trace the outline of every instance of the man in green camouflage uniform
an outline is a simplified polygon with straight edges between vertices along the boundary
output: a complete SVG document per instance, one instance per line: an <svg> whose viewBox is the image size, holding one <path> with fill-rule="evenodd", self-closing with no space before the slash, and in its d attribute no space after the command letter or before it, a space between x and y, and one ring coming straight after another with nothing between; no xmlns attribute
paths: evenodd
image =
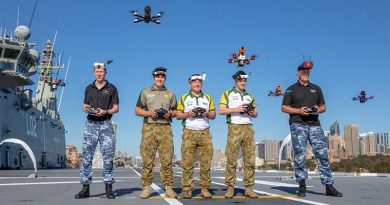
<svg viewBox="0 0 390 205"><path fill-rule="evenodd" d="M235 87L229 90L225 91L221 97L220 104L220 114L227 115L228 131L228 138L225 153L227 160L225 176L225 182L228 187L225 197L231 199L234 195L234 187L236 180L236 173L237 159L241 148L244 160L244 174L243 183L245 187L245 196L252 198L257 198L257 194L253 191L252 186L254 185L255 163L255 151L254 130L252 124L252 118L257 117L258 113L253 95L249 94L245 89L247 82L248 75L243 71L238 71L232 76L235 81Z"/></svg>
<svg viewBox="0 0 390 205"><path fill-rule="evenodd" d="M173 92L165 87L164 83L166 79L166 69L162 67L158 67L152 72L154 81L154 85L143 90L140 94L136 105L135 114L144 118L144 122L142 130L142 136L140 150L143 164L140 183L143 187L140 197L144 199L148 198L150 194L150 186L153 180L153 163L157 150L159 154L161 166L160 172L162 183L165 187L166 191L166 197L174 198L178 195L172 189L174 178L173 180L172 162L174 150L173 148L172 129L170 124L172 120L170 119L175 117L177 104L176 98Z"/></svg>
<svg viewBox="0 0 390 205"><path fill-rule="evenodd" d="M213 100L209 95L202 92L202 82L204 79L200 74L194 74L188 79L191 90L190 92L185 94L180 98L177 109L178 110L176 118L183 121L184 130L183 128L181 154L182 152L182 161L183 171L182 182L183 198L188 199L192 198L192 192L194 188L194 159L198 150L198 157L200 161L200 180L199 184L201 188L201 195L205 198L211 198L211 195L208 190L210 188L211 180L210 176L212 159L213 154L212 137L209 130L209 119L215 119L215 106Z"/></svg>

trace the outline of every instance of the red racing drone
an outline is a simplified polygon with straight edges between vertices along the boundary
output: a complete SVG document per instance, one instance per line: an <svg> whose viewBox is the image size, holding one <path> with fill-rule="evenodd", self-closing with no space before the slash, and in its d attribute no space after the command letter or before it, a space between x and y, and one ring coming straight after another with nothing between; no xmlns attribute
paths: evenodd
<svg viewBox="0 0 390 205"><path fill-rule="evenodd" d="M245 53L245 49L244 47L240 47L239 51L236 55L235 53L231 54L231 58L228 59L228 63L237 63L237 67L244 67L242 66L250 64L250 60L251 61L255 60L257 56L252 54L250 58L246 58Z"/></svg>
<svg viewBox="0 0 390 205"><path fill-rule="evenodd" d="M284 96L285 93L282 93L282 89L280 85L277 85L276 90L275 88L275 92L271 91L270 90L268 96L274 96L276 97L280 96Z"/></svg>

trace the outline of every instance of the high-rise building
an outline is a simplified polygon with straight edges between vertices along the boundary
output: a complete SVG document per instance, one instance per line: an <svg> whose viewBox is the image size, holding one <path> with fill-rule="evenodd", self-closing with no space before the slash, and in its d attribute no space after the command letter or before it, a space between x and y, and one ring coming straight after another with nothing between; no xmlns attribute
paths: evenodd
<svg viewBox="0 0 390 205"><path fill-rule="evenodd" d="M359 145L358 126L353 124L349 124L344 126L344 134L345 148L348 156L358 156L360 153L360 149L359 151L360 146Z"/></svg>
<svg viewBox="0 0 390 205"><path fill-rule="evenodd" d="M257 143L256 146L255 153L255 157L257 157L261 159L265 159L265 144L261 142L259 143Z"/></svg>
<svg viewBox="0 0 390 205"><path fill-rule="evenodd" d="M330 135L332 136L336 135L340 136L340 129L338 121L335 121L330 127Z"/></svg>
<svg viewBox="0 0 390 205"><path fill-rule="evenodd" d="M365 146L366 154L369 155L376 155L377 151L377 146L376 137L374 133L373 132L369 132L367 136L366 137Z"/></svg>
<svg viewBox="0 0 390 205"><path fill-rule="evenodd" d="M331 162L339 160L343 155L343 149L344 151L343 143L344 145L342 138L338 135L334 135L329 137L329 142L328 144L329 148L328 155Z"/></svg>
<svg viewBox="0 0 390 205"><path fill-rule="evenodd" d="M377 148L377 153L385 153L387 150L389 146L389 144L388 133L377 133L375 134L376 138Z"/></svg>
<svg viewBox="0 0 390 205"><path fill-rule="evenodd" d="M359 148L360 152L360 155L366 155L367 153L366 145L367 141L367 137L366 136L362 136L359 138L359 142L360 150Z"/></svg>
<svg viewBox="0 0 390 205"><path fill-rule="evenodd" d="M264 143L265 151L265 160L278 160L279 144L280 143L276 140L262 140L263 145Z"/></svg>

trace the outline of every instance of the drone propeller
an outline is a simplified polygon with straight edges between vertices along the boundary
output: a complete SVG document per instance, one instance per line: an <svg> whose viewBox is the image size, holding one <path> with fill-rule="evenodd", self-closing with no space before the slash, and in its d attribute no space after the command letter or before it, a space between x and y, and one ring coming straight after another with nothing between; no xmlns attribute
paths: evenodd
<svg viewBox="0 0 390 205"><path fill-rule="evenodd" d="M136 23L143 21L143 19L141 18L135 18L133 22Z"/></svg>
<svg viewBox="0 0 390 205"><path fill-rule="evenodd" d="M161 11L157 13L156 16L159 17L163 16L165 13L164 11Z"/></svg>
<svg viewBox="0 0 390 205"><path fill-rule="evenodd" d="M128 12L134 15L137 15L138 14L138 10L131 10Z"/></svg>

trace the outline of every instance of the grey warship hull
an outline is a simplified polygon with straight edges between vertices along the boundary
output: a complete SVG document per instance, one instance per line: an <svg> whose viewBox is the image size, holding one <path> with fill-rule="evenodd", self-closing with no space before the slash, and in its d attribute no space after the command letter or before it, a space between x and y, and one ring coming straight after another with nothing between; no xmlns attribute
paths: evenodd
<svg viewBox="0 0 390 205"><path fill-rule="evenodd" d="M7 89L0 90L0 141L11 138L19 139L25 142L32 150L36 159L38 168L47 168L64 167L66 158L65 153L65 138L64 125L60 120L56 120L45 114L34 107L30 107L27 102L23 102L23 95L27 93L31 93L31 90L25 90L22 92L15 88L9 88ZM1 169L33 169L33 165L31 159L25 149L20 145L9 143L5 143L0 148L0 165Z"/></svg>

